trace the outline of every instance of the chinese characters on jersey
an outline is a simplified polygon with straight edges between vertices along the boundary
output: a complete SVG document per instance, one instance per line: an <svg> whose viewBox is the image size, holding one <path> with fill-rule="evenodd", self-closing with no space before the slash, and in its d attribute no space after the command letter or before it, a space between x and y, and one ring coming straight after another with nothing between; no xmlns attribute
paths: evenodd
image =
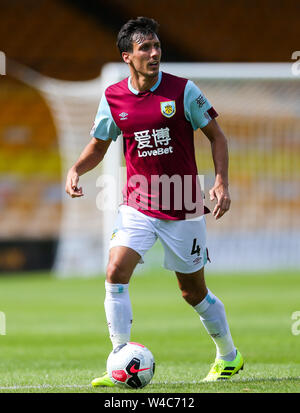
<svg viewBox="0 0 300 413"><path fill-rule="evenodd" d="M153 128L151 133L150 130L146 130L134 132L135 139L138 143L137 147L138 151L138 157L153 156L161 155L163 154L172 153L173 149L172 146L168 146L171 139L169 132L169 128L167 126L166 128L154 129Z"/></svg>

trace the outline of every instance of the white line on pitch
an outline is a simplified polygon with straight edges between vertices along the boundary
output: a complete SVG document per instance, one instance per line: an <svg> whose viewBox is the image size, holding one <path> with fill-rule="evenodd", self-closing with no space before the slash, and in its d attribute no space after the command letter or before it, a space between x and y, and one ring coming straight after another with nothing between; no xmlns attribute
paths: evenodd
<svg viewBox="0 0 300 413"><path fill-rule="evenodd" d="M44 384L46 385L37 385L29 386L31 385L19 386L0 386L0 391L3 390L17 390L36 389L45 389L66 388L92 388L92 386L90 385L75 385L77 384L71 385L50 385ZM198 384L200 383L196 381L188 382L180 381L176 381L178 382L153 382L150 384L157 385L176 385L178 384L183 385L194 384Z"/></svg>
<svg viewBox="0 0 300 413"><path fill-rule="evenodd" d="M38 389L65 388L87 388L91 386L89 385L79 385L73 384L75 385L48 385L24 386L2 386L1 385L0 390L13 390L32 389Z"/></svg>

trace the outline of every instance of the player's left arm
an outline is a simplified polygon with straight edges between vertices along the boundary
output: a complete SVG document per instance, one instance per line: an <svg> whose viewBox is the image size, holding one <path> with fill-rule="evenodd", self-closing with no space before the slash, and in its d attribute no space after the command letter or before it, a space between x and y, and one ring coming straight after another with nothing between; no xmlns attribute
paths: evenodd
<svg viewBox="0 0 300 413"><path fill-rule="evenodd" d="M223 132L218 123L214 118L207 125L201 128L203 132L209 140L211 144L212 153L215 170L215 181L213 186L209 192L211 202L216 199L217 201L213 211L213 216L217 219L221 218L230 208L231 201L229 193L228 170L229 161L227 140Z"/></svg>

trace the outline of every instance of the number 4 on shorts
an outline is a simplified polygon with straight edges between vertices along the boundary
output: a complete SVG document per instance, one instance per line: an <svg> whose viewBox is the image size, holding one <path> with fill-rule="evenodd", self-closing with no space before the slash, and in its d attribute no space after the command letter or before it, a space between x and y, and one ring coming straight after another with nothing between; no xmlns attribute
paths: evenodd
<svg viewBox="0 0 300 413"><path fill-rule="evenodd" d="M200 256L200 253L201 249L199 245L197 243L197 238L194 238L193 243L192 249L191 251L191 255L196 254L199 256Z"/></svg>

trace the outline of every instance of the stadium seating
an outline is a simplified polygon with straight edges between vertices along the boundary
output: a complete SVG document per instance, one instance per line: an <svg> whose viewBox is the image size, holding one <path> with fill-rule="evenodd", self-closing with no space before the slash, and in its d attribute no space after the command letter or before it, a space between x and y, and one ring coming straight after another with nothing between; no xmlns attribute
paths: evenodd
<svg viewBox="0 0 300 413"><path fill-rule="evenodd" d="M45 0L40 2L29 1L8 3L1 8L0 25L0 50L4 50L8 57L24 64L42 73L59 79L72 80L90 79L98 76L102 65L109 61L120 60L115 44L115 34L104 28L91 19L81 15L79 10L69 4L55 0ZM18 27L22 20L22 31L10 29Z"/></svg>
<svg viewBox="0 0 300 413"><path fill-rule="evenodd" d="M258 4L250 0L225 2L221 0L216 0L204 3L198 0L179 0L154 2L150 0L133 0L129 1L119 0L110 0L117 10L121 10L128 17L134 17L142 15L155 18L161 25L161 33L167 42L164 46L168 48L168 43L174 44L181 53L186 53L186 61L244 61L248 62L255 61L285 61L290 58L291 51L298 50L297 43L297 24L290 23L295 19L295 10L300 11L300 3L295 1L271 3L267 1L262 1Z"/></svg>
<svg viewBox="0 0 300 413"><path fill-rule="evenodd" d="M186 0L183 5L181 0L154 2L149 0L139 1L110 0L109 5L115 12L115 17L120 23L138 15L147 15L160 21L164 50L172 48L182 61L285 61L290 58L291 52L297 49L297 25L292 23L295 13L295 7L290 7L283 3L272 4L272 19L267 1L260 2L259 10L251 1L229 3L225 8L223 0L203 3L196 0ZM105 20L105 7L99 3L98 10L101 15L93 16L84 12L78 6L79 1L72 3L71 1L45 0L38 2L29 0L22 2L7 2L1 7L0 24L0 48L10 57L52 77L69 80L82 80L97 77L103 64L112 61L119 61L119 56L115 45L116 29L110 29L108 24L102 24ZM10 30L19 26L22 20L22 30ZM284 12L285 19L281 19Z"/></svg>
<svg viewBox="0 0 300 413"><path fill-rule="evenodd" d="M47 105L36 91L25 85L8 77L1 79L0 102L1 107L0 116L0 174L1 178L0 193L1 214L0 219L0 238L5 239L17 237L42 238L56 238L59 230L61 205L60 166L60 160L55 128Z"/></svg>

